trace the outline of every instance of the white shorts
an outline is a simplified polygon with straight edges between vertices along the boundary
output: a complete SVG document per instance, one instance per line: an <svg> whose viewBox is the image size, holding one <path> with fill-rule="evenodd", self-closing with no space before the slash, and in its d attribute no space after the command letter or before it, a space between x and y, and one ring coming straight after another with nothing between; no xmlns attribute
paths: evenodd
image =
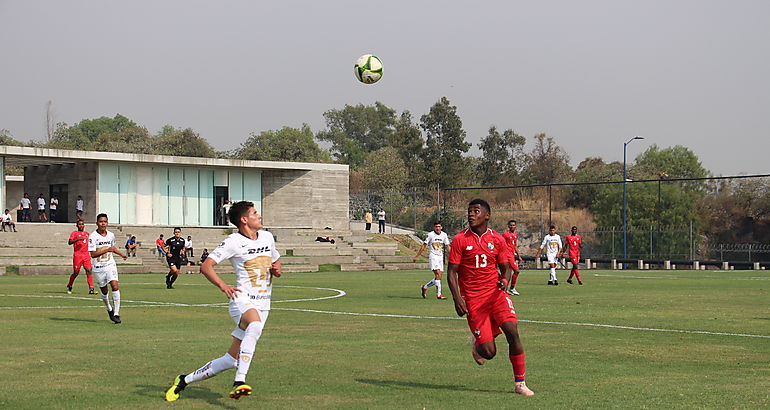
<svg viewBox="0 0 770 410"><path fill-rule="evenodd" d="M108 283L112 281L118 281L118 274L116 266L109 266L102 268L98 268L94 267L92 270L93 276L94 281L97 287L101 288L107 286Z"/></svg>
<svg viewBox="0 0 770 410"><path fill-rule="evenodd" d="M549 264L556 264L557 262L557 256L558 255L554 254L547 253L547 259Z"/></svg>
<svg viewBox="0 0 770 410"><path fill-rule="evenodd" d="M243 292L238 292L238 296L229 302L229 315L236 325L236 327L230 335L242 341L245 334L245 331L239 327L242 314L251 309L256 309L264 326L269 314L270 310L262 310L258 309L255 303L249 298L247 293L242 291Z"/></svg>
<svg viewBox="0 0 770 410"><path fill-rule="evenodd" d="M439 270L444 271L444 260L443 256L436 256L431 254L430 256L429 254L429 262L430 270L434 271L435 270Z"/></svg>

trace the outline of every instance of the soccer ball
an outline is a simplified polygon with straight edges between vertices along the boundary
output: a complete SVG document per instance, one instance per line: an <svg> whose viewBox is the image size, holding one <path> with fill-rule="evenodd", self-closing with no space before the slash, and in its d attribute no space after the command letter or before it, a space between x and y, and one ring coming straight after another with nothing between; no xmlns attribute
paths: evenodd
<svg viewBox="0 0 770 410"><path fill-rule="evenodd" d="M372 84L378 81L382 77L383 69L383 65L379 58L371 54L367 54L359 57L354 67L354 71L357 79L361 82L367 84Z"/></svg>

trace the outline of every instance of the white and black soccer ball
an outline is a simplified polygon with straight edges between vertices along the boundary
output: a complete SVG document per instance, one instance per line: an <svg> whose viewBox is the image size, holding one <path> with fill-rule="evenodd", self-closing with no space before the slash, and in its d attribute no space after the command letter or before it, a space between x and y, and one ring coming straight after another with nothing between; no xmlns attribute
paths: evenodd
<svg viewBox="0 0 770 410"><path fill-rule="evenodd" d="M383 66L381 61L378 57L371 54L366 54L358 58L354 67L354 71L357 79L361 82L367 84L372 84L378 81L382 77L383 71Z"/></svg>

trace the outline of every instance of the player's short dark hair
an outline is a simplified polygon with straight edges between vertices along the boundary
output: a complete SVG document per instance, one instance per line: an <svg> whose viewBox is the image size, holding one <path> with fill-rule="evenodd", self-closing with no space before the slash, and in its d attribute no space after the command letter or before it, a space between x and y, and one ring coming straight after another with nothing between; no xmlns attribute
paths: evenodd
<svg viewBox="0 0 770 410"><path fill-rule="evenodd" d="M249 209L254 207L253 202L247 201L240 201L233 204L228 213L228 217L230 222L239 227L240 227L240 219L245 216Z"/></svg>
<svg viewBox="0 0 770 410"><path fill-rule="evenodd" d="M96 220L97 221L101 218L103 217L108 219L108 215L105 213L101 213L97 215Z"/></svg>
<svg viewBox="0 0 770 410"><path fill-rule="evenodd" d="M179 227L175 227L173 231L176 232L178 229L181 233L181 228Z"/></svg>
<svg viewBox="0 0 770 410"><path fill-rule="evenodd" d="M551 229L555 229L557 228L553 225L550 225L549 227L549 231Z"/></svg>
<svg viewBox="0 0 770 410"><path fill-rule="evenodd" d="M512 219L507 222L509 224L513 222L514 223L516 223L516 220Z"/></svg>
<svg viewBox="0 0 770 410"><path fill-rule="evenodd" d="M468 206L475 205L479 205L485 209L489 213L491 213L491 208L487 201L484 200L479 198L478 198L471 200L468 205Z"/></svg>
<svg viewBox="0 0 770 410"><path fill-rule="evenodd" d="M433 225L435 226L436 225L442 225L442 222L440 220L436 220Z"/></svg>
<svg viewBox="0 0 770 410"><path fill-rule="evenodd" d="M577 226L572 226L573 229L577 229Z"/></svg>

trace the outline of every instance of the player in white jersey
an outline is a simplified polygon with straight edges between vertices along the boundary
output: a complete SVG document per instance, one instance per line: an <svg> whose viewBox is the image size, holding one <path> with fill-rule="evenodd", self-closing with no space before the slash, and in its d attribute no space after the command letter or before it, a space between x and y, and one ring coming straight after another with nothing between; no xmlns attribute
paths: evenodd
<svg viewBox="0 0 770 410"><path fill-rule="evenodd" d="M443 228L441 222L437 221L434 224L434 231L430 232L421 246L413 260L415 263L427 245L430 248L429 253L429 266L434 274L434 278L421 287L421 296L425 299L428 287L435 285L437 289L437 299L442 300L448 299L442 295L442 287L441 283L444 267L444 246L446 246L448 251L451 249L450 242L446 233L441 231Z"/></svg>
<svg viewBox="0 0 770 410"><path fill-rule="evenodd" d="M230 397L236 399L251 394L252 388L244 382L253 358L256 344L260 337L270 310L272 283L272 277L281 277L281 265L272 234L262 230L262 218L255 210L252 202L242 201L233 204L228 213L229 221L237 226L239 231L228 236L206 259L201 266L200 271L209 281L220 289L230 300L229 311L231 317L236 324L236 328L231 334L233 338L231 345L225 355L209 362L194 372L177 376L173 384L166 392L165 399L169 401L175 401L188 384L206 379L231 368L236 368L235 377ZM229 259L235 271L237 286L227 285L215 272L214 265Z"/></svg>
<svg viewBox="0 0 770 410"><path fill-rule="evenodd" d="M548 285L558 285L558 282L556 274L557 255L562 251L563 245L560 236L556 232L555 226L551 225L549 229L549 234L545 236L540 247L537 252L534 260L539 260L540 255L544 247L546 248L546 254L550 268L550 273Z"/></svg>
<svg viewBox="0 0 770 410"><path fill-rule="evenodd" d="M88 236L88 250L91 257L93 277L97 286L99 287L101 298L108 312L110 319L116 324L121 324L120 313L120 296L117 267L114 259L112 255L114 253L120 256L125 260L128 257L115 247L115 235L107 230L108 222L108 218L107 214L101 213L97 216L97 229ZM108 294L108 283L112 291L113 306L110 305Z"/></svg>

